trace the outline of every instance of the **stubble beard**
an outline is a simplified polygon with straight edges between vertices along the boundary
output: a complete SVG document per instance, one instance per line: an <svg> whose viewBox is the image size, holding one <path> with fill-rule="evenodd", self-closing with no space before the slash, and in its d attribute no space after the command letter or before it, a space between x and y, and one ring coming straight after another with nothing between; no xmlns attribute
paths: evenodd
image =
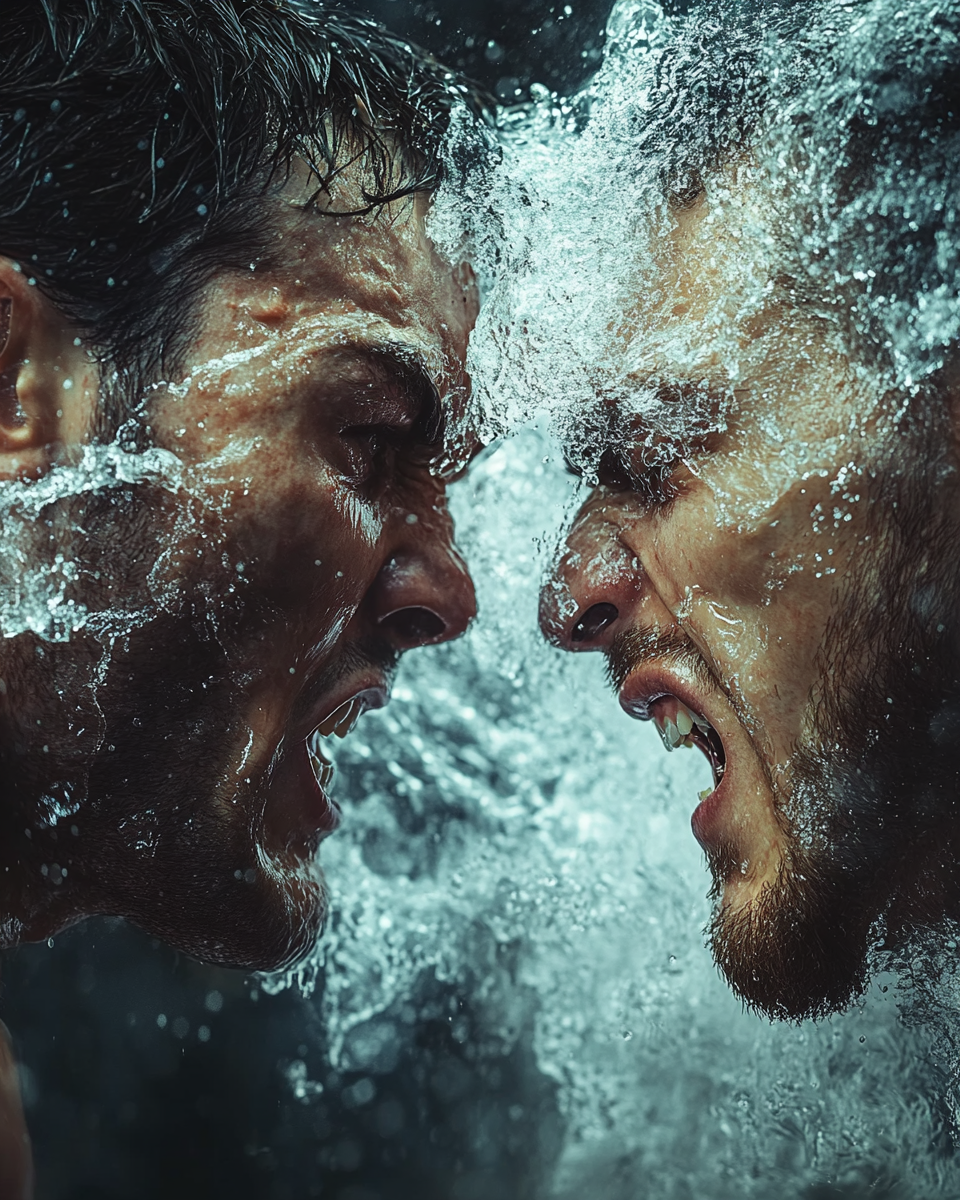
<svg viewBox="0 0 960 1200"><path fill-rule="evenodd" d="M244 682L263 660L263 640L279 621L268 602L227 587L233 580L207 573L171 578L158 599L147 573L165 550L177 548L177 525L153 495L135 485L62 500L56 512L57 548L82 565L73 599L93 614L86 627L65 642L45 643L31 635L5 641L2 672L14 695L30 698L30 713L0 741L0 823L26 847L19 865L32 906L56 905L68 919L96 913L119 914L194 957L249 968L277 968L304 957L316 944L326 905L316 854L294 864L272 860L262 846L262 824L276 760L264 775L241 788L235 761L249 734ZM319 694L348 674L373 666L390 676L397 656L389 643L346 644L316 686ZM38 798L67 790L80 836L52 846ZM38 875L41 860L58 860L69 852L69 886L53 891ZM43 530L23 529L29 561L41 563L53 553ZM75 731L87 727L82 744ZM256 887L245 878L253 869Z"/></svg>
<svg viewBox="0 0 960 1200"><path fill-rule="evenodd" d="M929 929L950 914L958 841L951 810L960 792L960 657L957 632L960 598L955 565L958 531L952 503L957 485L944 461L938 421L932 421L897 446L877 469L871 488L869 558L866 552L829 625L819 654L821 687L814 713L815 736L793 755L790 793L779 810L787 848L775 879L739 909L717 905L707 931L715 962L746 1005L772 1018L798 1020L842 1010L859 994L886 953L920 927ZM715 901L738 866L733 847L721 847L709 856Z"/></svg>

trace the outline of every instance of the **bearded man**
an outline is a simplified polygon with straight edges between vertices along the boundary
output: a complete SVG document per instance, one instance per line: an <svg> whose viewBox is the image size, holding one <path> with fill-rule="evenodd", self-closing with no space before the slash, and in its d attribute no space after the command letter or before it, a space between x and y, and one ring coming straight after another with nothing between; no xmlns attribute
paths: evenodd
<svg viewBox="0 0 960 1200"><path fill-rule="evenodd" d="M541 601L544 632L567 650L603 650L624 710L656 723L668 749L693 745L705 753L714 776L691 817L714 880L711 944L719 966L742 999L770 1016L796 1019L842 1008L865 984L873 951L960 916L960 571L960 411L955 349L959 325L960 14L953 5L873 3L769 6L752 24L735 5L696 9L650 57L649 94L634 118L647 181L659 180L658 206L637 249L639 284L615 349L621 376L606 378L586 435L567 449L575 468L595 482Z"/></svg>
<svg viewBox="0 0 960 1200"><path fill-rule="evenodd" d="M478 107L442 68L375 26L300 0L102 0L19 0L4 11L0 105L0 751L2 762L0 943L44 939L88 914L121 914L192 956L245 968L272 969L292 964L314 945L326 908L316 850L338 821L322 739L346 734L364 710L384 704L400 652L460 635L475 613L473 587L453 544L444 488L458 465L456 440L443 432L461 423L467 390L463 358L476 307L469 268L442 260L425 232L426 205L442 174L444 132L455 104L478 117Z"/></svg>

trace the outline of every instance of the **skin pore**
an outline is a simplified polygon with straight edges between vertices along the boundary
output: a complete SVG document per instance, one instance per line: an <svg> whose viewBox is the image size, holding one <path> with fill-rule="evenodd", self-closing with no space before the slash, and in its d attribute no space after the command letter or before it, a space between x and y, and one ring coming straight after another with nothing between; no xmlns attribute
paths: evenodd
<svg viewBox="0 0 960 1200"><path fill-rule="evenodd" d="M597 486L573 523L561 561L543 594L542 623L546 634L567 649L602 649L624 709L642 719L655 719L667 743L700 745L714 764L714 785L695 807L692 824L711 868L717 905L710 935L717 961L743 999L774 1016L798 1017L841 1007L861 984L868 945L883 914L887 933L944 914L954 833L950 815L956 784L953 756L929 732L956 688L956 588L948 567L960 517L949 412L928 395L907 403L851 355L833 322L796 301L788 283L765 274L763 229L762 183L747 164L726 170L689 209L673 214L671 235L659 258L659 301L633 314L631 380L669 405L679 393L698 397L701 433L684 444L657 438L655 424L619 419L627 436L604 447Z"/></svg>
<svg viewBox="0 0 960 1200"><path fill-rule="evenodd" d="M70 562L63 599L84 614L69 637L58 640L23 631L0 645L0 749L4 762L2 881L6 944L44 937L89 913L122 914L186 952L208 960L263 969L289 964L313 946L326 909L316 850L338 818L315 731L345 733L364 709L385 704L397 658L406 649L459 636L476 612L472 584L454 546L444 490L455 464L444 431L460 422L469 386L462 365L477 306L468 273L440 259L425 233L426 199L403 198L365 217L337 217L306 202L317 190L306 169L295 169L281 190L265 198L272 237L267 252L247 270L221 273L204 288L179 372L153 388L133 421L121 430L97 487L77 483L89 465L101 391L113 385L48 302L12 263L0 262L0 297L10 299L10 330L0 372L15 377L17 407L7 405L0 462L11 513L37 482L51 486L43 523L5 523L5 537L19 537L30 569ZM354 167L323 200L332 210L352 210L363 180Z"/></svg>

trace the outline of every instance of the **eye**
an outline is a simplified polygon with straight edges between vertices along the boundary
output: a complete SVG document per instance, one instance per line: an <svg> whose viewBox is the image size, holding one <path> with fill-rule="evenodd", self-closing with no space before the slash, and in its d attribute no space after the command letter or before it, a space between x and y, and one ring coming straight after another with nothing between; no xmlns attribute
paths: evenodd
<svg viewBox="0 0 960 1200"><path fill-rule="evenodd" d="M597 466L597 480L599 485L617 490L631 489L635 487L634 477L622 451L607 447L602 453Z"/></svg>
<svg viewBox="0 0 960 1200"><path fill-rule="evenodd" d="M359 422L341 427L340 437L350 456L349 472L359 486L386 487L405 466L427 466L432 462L443 439L444 417L439 394L432 391L413 407L406 400L388 404L392 420Z"/></svg>
<svg viewBox="0 0 960 1200"><path fill-rule="evenodd" d="M678 456L665 457L659 456L651 462L645 450L607 447L602 453L597 466L597 481L599 485L618 491L630 491L636 494L644 504L653 507L665 506L678 494L674 476L681 462Z"/></svg>
<svg viewBox="0 0 960 1200"><path fill-rule="evenodd" d="M348 472L357 484L364 485L385 479L391 471L397 452L409 435L409 429L401 425L382 422L347 426L341 429L340 436L348 455Z"/></svg>

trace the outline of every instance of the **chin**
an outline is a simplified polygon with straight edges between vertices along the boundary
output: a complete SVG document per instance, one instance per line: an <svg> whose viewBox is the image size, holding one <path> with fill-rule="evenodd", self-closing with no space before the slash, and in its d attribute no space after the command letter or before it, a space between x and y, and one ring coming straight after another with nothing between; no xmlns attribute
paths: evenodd
<svg viewBox="0 0 960 1200"><path fill-rule="evenodd" d="M161 910L153 906L145 912L124 914L132 922L182 952L203 962L250 971L278 971L294 966L313 951L323 930L327 912L327 891L315 859L292 872L288 866L282 873L266 865L254 870L252 881L245 878L221 897L211 896L205 905L192 895Z"/></svg>
<svg viewBox="0 0 960 1200"><path fill-rule="evenodd" d="M863 912L839 902L829 880L819 875L810 863L801 869L783 862L775 882L762 884L748 900L740 888L735 905L719 905L707 931L715 961L735 993L752 1009L772 1019L798 1021L842 1011L864 990L870 923Z"/></svg>
<svg viewBox="0 0 960 1200"><path fill-rule="evenodd" d="M40 942L91 916L118 916L190 957L206 963L253 971L272 972L294 966L313 951L324 927L328 896L316 856L293 868L287 863L282 870L262 857L260 866L248 868L238 881L231 871L224 882L224 872L206 873L196 861L189 877L149 870L149 864L135 863L114 870L109 889L65 889L55 897L41 895L32 911L7 914L0 922L0 946L7 948L26 942ZM222 882L211 884L211 875Z"/></svg>

